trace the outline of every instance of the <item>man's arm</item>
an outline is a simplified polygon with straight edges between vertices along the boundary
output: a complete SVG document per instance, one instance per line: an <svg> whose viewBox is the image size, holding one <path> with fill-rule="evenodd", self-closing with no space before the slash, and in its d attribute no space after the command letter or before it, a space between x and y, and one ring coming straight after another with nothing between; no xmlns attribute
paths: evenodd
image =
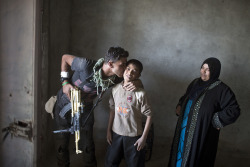
<svg viewBox="0 0 250 167"><path fill-rule="evenodd" d="M73 60L75 57L75 56L67 54L65 54L62 56L61 65L61 71L65 71L68 72L68 67L72 65Z"/></svg>
<svg viewBox="0 0 250 167"><path fill-rule="evenodd" d="M71 66L74 58L75 58L75 56L67 54L65 54L62 56L61 65L61 77L63 72L66 76L68 76L69 66ZM67 79L62 82L63 89L63 93L65 93L68 97L70 100L70 89L74 87L69 83L69 79L68 81Z"/></svg>
<svg viewBox="0 0 250 167"><path fill-rule="evenodd" d="M152 123L152 118L151 116L147 116L146 122L142 136L138 139L134 145L135 147L137 144L137 151L139 151L144 148L144 145L145 147L147 137Z"/></svg>

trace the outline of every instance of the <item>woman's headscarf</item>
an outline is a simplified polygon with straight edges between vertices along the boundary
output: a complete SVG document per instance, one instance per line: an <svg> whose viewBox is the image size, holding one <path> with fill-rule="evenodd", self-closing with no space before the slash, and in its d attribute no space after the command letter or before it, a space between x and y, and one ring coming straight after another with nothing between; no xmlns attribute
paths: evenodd
<svg viewBox="0 0 250 167"><path fill-rule="evenodd" d="M204 64L208 64L209 69L210 73L210 76L208 81L203 81L200 77L199 79L196 83L191 90L189 94L189 98L191 99L195 99L204 89L214 82L218 80L220 74L221 68L221 64L219 60L216 58L212 57L207 59L202 63L201 67L201 69Z"/></svg>
<svg viewBox="0 0 250 167"><path fill-rule="evenodd" d="M208 81L213 81L218 80L220 74L221 68L221 64L219 60L216 58L213 57L206 59L202 64L201 68L204 64L208 64L210 73L210 77Z"/></svg>

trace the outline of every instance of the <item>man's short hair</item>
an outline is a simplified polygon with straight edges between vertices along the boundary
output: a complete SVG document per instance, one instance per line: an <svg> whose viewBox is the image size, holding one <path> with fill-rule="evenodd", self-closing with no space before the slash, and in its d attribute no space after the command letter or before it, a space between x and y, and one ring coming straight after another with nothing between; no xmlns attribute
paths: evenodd
<svg viewBox="0 0 250 167"><path fill-rule="evenodd" d="M110 61L114 62L118 61L121 57L123 57L127 58L129 56L129 52L120 47L110 47L107 52L105 56L105 63L109 62Z"/></svg>
<svg viewBox="0 0 250 167"><path fill-rule="evenodd" d="M138 60L134 59L132 59L128 61L126 65L127 66L130 64L132 64L136 66L139 70L139 74L140 73L143 71L143 67L142 63Z"/></svg>

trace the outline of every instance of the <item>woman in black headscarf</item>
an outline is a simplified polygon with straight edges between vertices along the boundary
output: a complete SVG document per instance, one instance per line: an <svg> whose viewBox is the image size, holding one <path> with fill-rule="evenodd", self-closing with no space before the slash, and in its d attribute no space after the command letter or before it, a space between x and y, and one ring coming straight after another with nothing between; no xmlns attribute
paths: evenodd
<svg viewBox="0 0 250 167"><path fill-rule="evenodd" d="M220 129L223 127L236 121L240 114L240 109L233 92L229 87L218 79L220 74L221 64L219 60L215 58L207 58L202 64L200 71L200 78L195 79L188 87L186 93L180 99L176 109L176 114L179 116L172 145L169 163L169 167L213 167L214 165L217 149Z"/></svg>

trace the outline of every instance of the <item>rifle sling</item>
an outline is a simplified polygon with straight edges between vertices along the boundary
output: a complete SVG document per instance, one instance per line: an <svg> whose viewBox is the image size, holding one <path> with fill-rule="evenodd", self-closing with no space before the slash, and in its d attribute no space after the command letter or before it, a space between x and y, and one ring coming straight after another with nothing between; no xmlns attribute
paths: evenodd
<svg viewBox="0 0 250 167"><path fill-rule="evenodd" d="M93 112L95 108L102 99L101 99L103 95L105 92L105 90L100 93L96 102L87 116L82 126L81 126L83 129L88 119Z"/></svg>

